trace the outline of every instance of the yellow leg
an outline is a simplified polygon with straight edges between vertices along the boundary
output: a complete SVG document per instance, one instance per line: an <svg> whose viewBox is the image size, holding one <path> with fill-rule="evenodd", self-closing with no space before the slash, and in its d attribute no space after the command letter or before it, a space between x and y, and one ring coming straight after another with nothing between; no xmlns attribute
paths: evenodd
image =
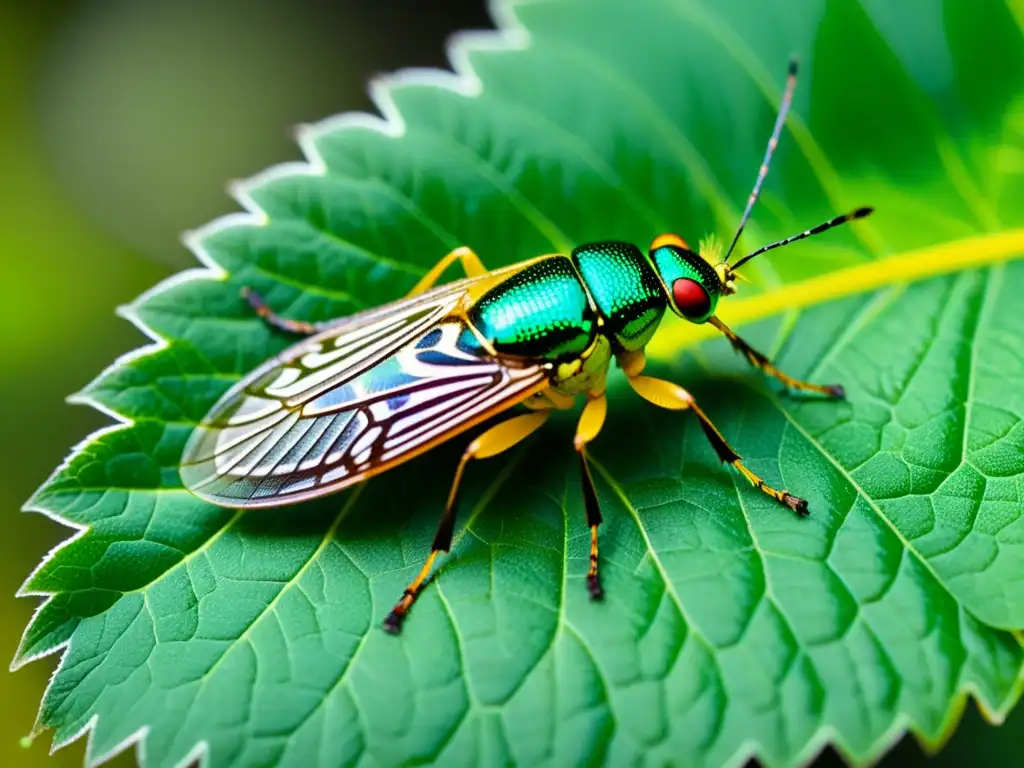
<svg viewBox="0 0 1024 768"><path fill-rule="evenodd" d="M803 499L795 496L784 490L780 491L769 486L759 477L742 464L740 455L733 450L710 420L699 407L690 393L680 386L668 381L640 375L628 379L634 390L643 398L660 407L673 410L691 410L697 417L706 437L721 460L731 465L758 489L803 517L808 513L807 502Z"/></svg>
<svg viewBox="0 0 1024 768"><path fill-rule="evenodd" d="M445 270L456 261L460 261L467 276L472 278L488 272L477 255L470 247L462 246L455 249L444 257L426 274L419 281L407 295L411 297L424 292L434 286ZM328 327L334 323L309 323L288 319L274 313L266 304L261 297L246 286L242 291L242 295L261 319L273 328L289 333L300 335L312 335Z"/></svg>
<svg viewBox="0 0 1024 768"><path fill-rule="evenodd" d="M537 393L522 403L527 407L534 410L549 410L553 409L562 410L566 410L572 408L575 403L575 397L570 395L564 395L552 389L548 389Z"/></svg>
<svg viewBox="0 0 1024 768"><path fill-rule="evenodd" d="M604 595L599 575L598 528L602 521L594 480L586 456L586 445L596 437L603 426L607 410L607 400L603 393L597 396L590 396L584 408L577 426L574 442L574 447L580 457L582 489L588 525L591 532L590 563L587 578L588 591L592 599L600 599Z"/></svg>
<svg viewBox="0 0 1024 768"><path fill-rule="evenodd" d="M766 356L755 350L739 337L720 320L716 316L712 316L709 322L726 336L734 348L744 355L751 365L764 373L777 379L787 388L815 392L838 398L844 397L845 393L842 385L818 385L791 378L773 365Z"/></svg>
<svg viewBox="0 0 1024 768"><path fill-rule="evenodd" d="M457 260L461 262L467 277L475 277L486 273L486 269L477 255L473 250L466 246L462 246L455 249L445 256L425 275L421 279L407 296L415 296L434 286L444 271Z"/></svg>
<svg viewBox="0 0 1024 768"><path fill-rule="evenodd" d="M470 460L491 457L512 448L542 426L549 416L551 411L538 411L513 417L494 426L476 438L466 449L458 465L445 509L434 538L430 554L417 576L404 591L402 597L384 621L383 628L391 633L397 634L409 610L419 595L439 553L450 551L454 528L458 495L464 470Z"/></svg>
<svg viewBox="0 0 1024 768"><path fill-rule="evenodd" d="M646 366L646 358L643 350L635 350L637 351L624 352L617 355L617 364L623 371L627 377L635 377L640 375Z"/></svg>

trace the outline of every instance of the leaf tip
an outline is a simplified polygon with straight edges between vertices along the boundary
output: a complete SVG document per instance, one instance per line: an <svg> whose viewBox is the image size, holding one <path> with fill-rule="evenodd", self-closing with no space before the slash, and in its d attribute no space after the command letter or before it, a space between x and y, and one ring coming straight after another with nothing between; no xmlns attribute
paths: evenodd
<svg viewBox="0 0 1024 768"><path fill-rule="evenodd" d="M250 190L254 185L249 181L242 179L234 179L228 181L225 185L225 190L227 194L241 204L246 210L260 218L263 225L269 222L269 218L253 199L251 195Z"/></svg>
<svg viewBox="0 0 1024 768"><path fill-rule="evenodd" d="M33 747L38 736L42 734L44 729L39 725L38 721L32 725L32 728L29 733L21 737L18 742L19 746L22 750L27 750Z"/></svg>

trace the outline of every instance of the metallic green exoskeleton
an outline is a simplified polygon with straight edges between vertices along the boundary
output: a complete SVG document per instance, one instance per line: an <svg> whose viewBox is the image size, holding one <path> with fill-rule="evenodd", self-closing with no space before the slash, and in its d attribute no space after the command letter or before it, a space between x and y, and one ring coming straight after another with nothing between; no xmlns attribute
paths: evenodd
<svg viewBox="0 0 1024 768"><path fill-rule="evenodd" d="M787 491L774 489L746 467L687 391L676 384L644 375L644 351L668 310L694 323L709 323L723 333L753 366L793 388L841 398L842 387L811 384L787 376L729 329L715 313L721 299L735 292L736 270L754 256L871 213L866 207L752 252L731 265L729 261L758 195L792 97L796 67L792 64L780 112L761 167L735 235L725 253L710 244L695 252L676 234L655 237L647 253L628 242L604 241L581 245L568 254L552 254L489 272L470 248L458 248L439 261L402 300L324 325L299 323L276 316L254 293L245 292L253 308L273 327L310 336L246 376L223 396L187 441L180 472L185 485L199 496L221 505L241 507L278 506L322 496L391 469L484 420L520 404L527 408L476 436L462 455L428 559L385 620L384 628L397 633L439 555L451 547L460 482L468 462L505 452L540 427L554 409L570 408L579 395L586 399L574 438L591 541L588 587L593 598L603 595L598 568L598 529L602 517L585 447L600 433L607 409L605 390L609 367L615 361L636 393L659 407L693 412L716 454L762 492L800 514L807 514L807 502ZM468 277L436 287L444 271L458 260Z"/></svg>
<svg viewBox="0 0 1024 768"><path fill-rule="evenodd" d="M700 255L688 250L682 241L660 239L646 256L632 242L606 241L577 246L570 256L556 254L533 260L482 294L467 312L468 328L463 337L480 337L496 354L564 365L552 383L556 390L570 396L591 390L592 376L580 381L573 364L599 357L601 379L612 356L641 351L654 335L667 308L698 323L712 316L720 296L727 289L712 266Z"/></svg>

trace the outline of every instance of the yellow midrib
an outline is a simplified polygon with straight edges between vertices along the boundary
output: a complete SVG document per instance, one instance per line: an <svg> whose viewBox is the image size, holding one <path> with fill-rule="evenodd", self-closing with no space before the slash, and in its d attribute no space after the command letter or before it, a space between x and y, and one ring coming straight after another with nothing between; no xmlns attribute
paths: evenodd
<svg viewBox="0 0 1024 768"><path fill-rule="evenodd" d="M922 248L790 284L748 299L725 298L717 314L730 326L737 326L785 312L864 292L1001 261L1017 256L1024 256L1024 228L997 233L981 235ZM664 359L672 358L685 346L720 335L710 325L695 325L683 322L674 322L666 325L647 347L648 356Z"/></svg>

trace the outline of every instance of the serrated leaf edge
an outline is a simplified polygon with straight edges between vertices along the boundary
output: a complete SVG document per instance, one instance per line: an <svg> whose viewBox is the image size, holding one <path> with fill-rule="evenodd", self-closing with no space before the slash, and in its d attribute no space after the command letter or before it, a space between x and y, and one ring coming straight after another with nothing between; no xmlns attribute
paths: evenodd
<svg viewBox="0 0 1024 768"><path fill-rule="evenodd" d="M349 112L295 127L293 134L307 160L279 164L228 185L228 192L245 210L220 217L182 235L182 241L201 264L162 281L116 312L150 339L150 343L123 354L97 376L95 382L138 359L159 353L170 345L141 319L137 309L153 298L180 285L203 280L224 280L229 274L216 263L203 244L206 238L235 226L265 226L270 219L253 198L250 190L279 179L299 175L324 176L328 169L316 146L318 137L352 128L370 129L395 139L404 135L407 126L392 97L392 89L409 86L437 87L471 98L482 94L483 84L469 62L473 52L522 50L529 46L529 34L515 16L514 7L548 0L490 0L487 5L496 30L458 32L447 41L446 54L453 71L428 68L410 68L372 78L367 91L379 114ZM725 316L734 324L817 303L854 292L835 290L853 277L862 291L895 282L885 265L901 264L900 275L908 281L1000 260L1024 252L1024 228L946 243L803 281L797 289L780 289L734 303ZM831 724L818 727L794 759L796 765L809 765L825 747L833 745L850 765L867 765L910 732L928 753L939 750L953 734L969 698L974 700L986 722L999 725L1024 688L1024 671L1002 709L989 709L973 684L962 685L952 699L938 739L930 740L903 712L863 755L854 755ZM70 404L91 406L115 422L91 433L77 444L21 509L26 512L37 512L75 532L44 555L17 592L16 597L44 597L30 619L9 669L13 672L28 663L65 650L71 639L33 655L22 654L29 629L56 593L26 589L36 575L59 551L83 536L89 527L69 520L42 505L39 498L53 482L88 446L106 435L133 426L136 422L86 394L91 385L65 399ZM87 735L85 765L95 768L135 745L139 766L147 766L145 745L151 726L143 726L99 756L94 754L93 738L100 715L95 713L78 731L51 744L50 754ZM652 348L653 356L662 356L712 336L705 327L675 323ZM755 739L742 742L723 766L740 766L761 755L761 745ZM174 767L209 766L210 746L202 739ZM970 252L969 244L983 246L984 258L937 259L938 269L923 268L938 255ZM50 677L43 695L44 701L67 658L65 653ZM41 734L42 701L29 739Z"/></svg>
<svg viewBox="0 0 1024 768"><path fill-rule="evenodd" d="M319 136L355 127L373 130L395 139L405 134L406 124L391 95L391 89L412 85L441 88L470 98L481 94L483 85L468 59L473 52L521 50L529 45L529 35L514 16L513 6L539 0L493 0L488 5L496 30L458 32L447 41L446 52L452 71L427 68L411 68L373 78L368 85L368 93L379 114L345 113L294 128L293 134L307 160L275 165L248 178L228 184L228 191L246 211L225 215L199 228L183 234L182 241L201 264L162 281L116 312L143 333L151 342L121 355L101 372L94 382L142 357L153 355L169 347L169 342L150 328L140 317L138 309L154 297L185 284L202 280L224 280L228 273L215 262L203 243L208 237L234 226L265 226L270 218L256 203L248 190L275 180L298 175L326 175L327 167L315 146ZM108 434L132 427L136 422L88 395L89 386L65 399L70 404L87 405L111 418L115 422L93 432L80 441L23 506L21 511L39 513L75 532L44 555L17 592L16 597L44 597L28 623L9 668L13 672L28 663L65 650L71 639L34 654L23 655L28 631L56 593L26 589L38 572L62 549L82 537L90 527L70 521L42 504L40 498L55 480L90 445ZM143 768L148 764L144 745L151 726L138 729L102 755L94 754L93 738L100 714L94 714L79 730L51 744L50 754L85 735L87 739L85 762L88 767L99 766L135 744L137 760ZM210 752L208 741L200 740L176 766L208 765ZM50 677L43 695L44 701L67 658L65 653ZM45 729L40 724L42 704L28 739L33 739Z"/></svg>

